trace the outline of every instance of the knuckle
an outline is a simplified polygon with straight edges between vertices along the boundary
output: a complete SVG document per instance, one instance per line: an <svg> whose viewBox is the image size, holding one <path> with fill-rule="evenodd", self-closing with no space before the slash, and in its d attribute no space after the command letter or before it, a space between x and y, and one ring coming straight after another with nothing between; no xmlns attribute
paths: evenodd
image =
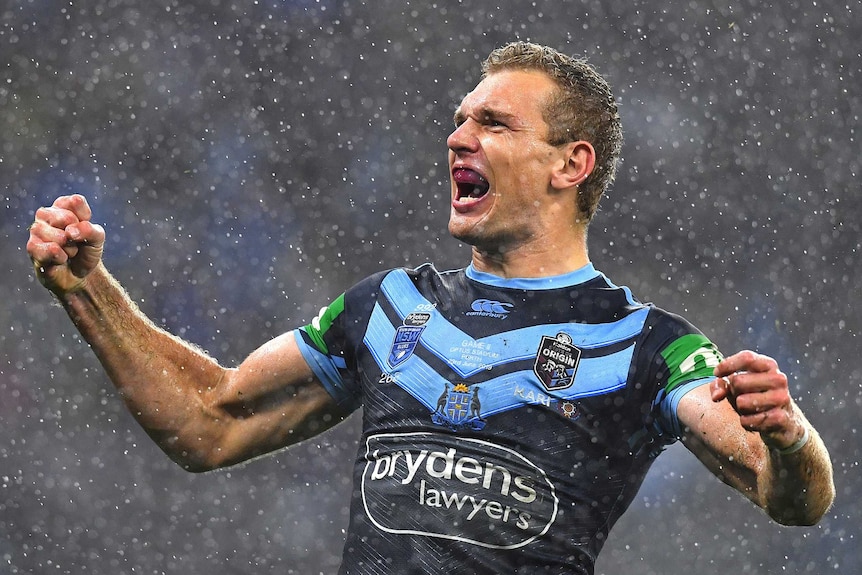
<svg viewBox="0 0 862 575"><path fill-rule="evenodd" d="M748 350L743 350L740 354L740 358L746 363L751 363L757 359L757 355L754 351Z"/></svg>
<svg viewBox="0 0 862 575"><path fill-rule="evenodd" d="M33 259L37 259L39 253L40 247L39 243L36 239L32 238L26 243L26 249L29 256Z"/></svg>

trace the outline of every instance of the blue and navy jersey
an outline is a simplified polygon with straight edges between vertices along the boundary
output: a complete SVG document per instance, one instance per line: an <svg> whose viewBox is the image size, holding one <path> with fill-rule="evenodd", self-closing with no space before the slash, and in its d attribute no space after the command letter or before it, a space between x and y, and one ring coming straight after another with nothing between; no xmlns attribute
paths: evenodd
<svg viewBox="0 0 862 575"><path fill-rule="evenodd" d="M355 466L351 516L341 572L369 574L449 573L592 573L594 562L611 526L631 502L656 454L682 434L675 407L687 391L710 380L721 355L709 340L684 319L635 300L627 288L616 286L590 265L565 276L511 280L482 273L472 268L441 273L428 264L415 270L397 269L375 274L347 291L296 334L300 349L321 382L346 412L363 407L363 435Z"/></svg>

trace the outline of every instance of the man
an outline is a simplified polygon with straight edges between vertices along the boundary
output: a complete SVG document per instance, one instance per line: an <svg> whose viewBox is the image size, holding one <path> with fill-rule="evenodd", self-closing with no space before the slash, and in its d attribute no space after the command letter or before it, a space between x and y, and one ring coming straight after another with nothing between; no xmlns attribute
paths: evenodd
<svg viewBox="0 0 862 575"><path fill-rule="evenodd" d="M55 294L97 355L133 414L169 456L190 471L204 471L241 462L316 435L363 406L363 436L355 466L355 489L341 573L589 573L611 526L632 500L653 459L678 438L718 477L784 524L814 524L825 514L834 496L830 458L820 438L791 399L786 378L772 359L747 350L723 359L713 344L684 319L640 302L594 269L587 254L586 231L601 196L613 179L622 139L617 108L606 82L585 63L541 46L519 42L495 50L484 63L482 80L455 111L456 128L448 139L451 192L450 233L473 247L471 264L466 269L441 273L430 266L379 272L343 293L309 325L266 342L235 369L224 369L201 351L154 326L131 301L101 263L104 236L83 196L63 197L37 212L27 247L41 282Z"/></svg>

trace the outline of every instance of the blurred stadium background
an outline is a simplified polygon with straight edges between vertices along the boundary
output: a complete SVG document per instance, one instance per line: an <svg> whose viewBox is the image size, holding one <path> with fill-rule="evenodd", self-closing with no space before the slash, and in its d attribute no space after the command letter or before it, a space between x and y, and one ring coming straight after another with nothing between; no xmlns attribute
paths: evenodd
<svg viewBox="0 0 862 575"><path fill-rule="evenodd" d="M597 574L860 574L860 329L860 127L862 71L862 6L859 2L607 0L515 2L275 0L245 1L7 0L0 8L0 287L0 573L149 574L334 573L340 557L358 427L356 416L316 441L225 471L191 476L167 461L125 411L92 354L46 292L34 281L24 247L33 211L59 194L84 193L109 235L105 262L152 318L233 366L262 341L310 320L318 309L358 279L378 269L434 261L440 270L464 265L470 252L447 236L448 192L445 145L455 104L478 80L479 63L491 49L514 38L538 41L587 58L612 82L621 105L627 139L621 171L591 229L591 256L597 267L644 299L687 315L727 352L750 346L779 358L807 415L821 431L833 457L839 498L826 519L815 528L782 528L709 475L684 449L674 446L658 460L630 511L613 531L598 564Z"/></svg>

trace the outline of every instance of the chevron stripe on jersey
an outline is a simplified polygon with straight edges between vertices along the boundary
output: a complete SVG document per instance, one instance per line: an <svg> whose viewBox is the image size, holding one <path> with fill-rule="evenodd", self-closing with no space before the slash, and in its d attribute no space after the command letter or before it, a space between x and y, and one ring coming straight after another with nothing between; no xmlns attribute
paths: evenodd
<svg viewBox="0 0 862 575"><path fill-rule="evenodd" d="M395 382L433 411L442 390L449 381L484 382L481 416L490 415L525 405L514 393L515 386L526 387L534 391L533 397L549 396L559 400L570 400L610 392L625 386L634 349L635 338L641 331L649 309L643 307L615 322L602 325L563 323L536 325L502 332L476 339L452 324L419 291L403 270L396 270L386 276L380 288L385 301L375 305L368 324L364 342L381 370L391 373ZM542 336L557 334L567 333L579 349L591 352L580 361L573 385L563 390L550 392L542 387L532 368ZM425 353L416 350L408 360L392 368L387 362L398 328L406 317L417 309L432 311L419 340L419 346ZM467 342L466 351L484 350L482 357L469 353L453 355L453 342ZM387 304L393 309L394 318L387 315L383 308ZM441 363L450 369L441 370Z"/></svg>

